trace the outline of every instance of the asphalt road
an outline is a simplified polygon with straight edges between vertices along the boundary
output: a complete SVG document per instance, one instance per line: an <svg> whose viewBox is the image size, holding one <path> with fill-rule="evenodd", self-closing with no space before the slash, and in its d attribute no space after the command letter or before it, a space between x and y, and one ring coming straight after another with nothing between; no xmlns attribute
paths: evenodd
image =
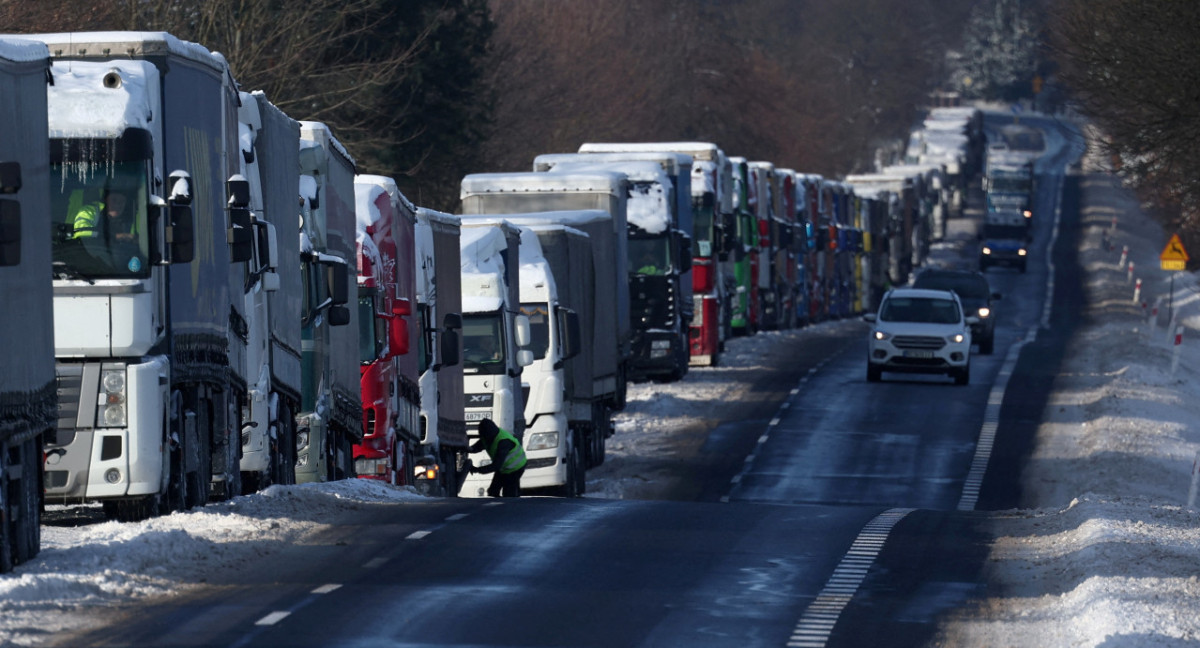
<svg viewBox="0 0 1200 648"><path fill-rule="evenodd" d="M1033 261L1026 274L995 268L988 275L1001 294L994 355L973 357L971 385L957 386L944 377L885 375L882 384L865 382L866 326L822 337L820 343L794 350L759 380L761 397L752 404L732 404L691 462L674 467L679 477L659 500L527 499L512 501L448 500L358 507L344 512L324 538L212 578L194 595L114 611L112 626L57 643L72 646L784 646L922 646L931 640L939 617L987 588L980 575L988 539L979 530L986 511L1020 501L1014 486L1029 443L1021 434L1036 418L1070 327L1072 281L1079 282L1070 254L1078 188L1065 182L1062 230L1052 244L1053 219L1062 175L1047 173L1040 186ZM973 258L971 224L955 224L956 243L942 250L945 262ZM991 411L998 411L996 444L982 456L977 443ZM1050 266L1055 268L1054 314L1043 323ZM982 479L975 510L959 510L973 479ZM1004 379L1011 387L1003 403L996 403L993 385ZM1065 157L1047 162L1047 169L1061 171Z"/></svg>

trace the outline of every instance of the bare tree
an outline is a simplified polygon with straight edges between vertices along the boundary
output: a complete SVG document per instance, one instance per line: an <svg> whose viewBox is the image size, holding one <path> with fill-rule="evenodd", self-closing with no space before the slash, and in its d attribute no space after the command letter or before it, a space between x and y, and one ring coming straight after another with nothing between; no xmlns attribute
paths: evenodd
<svg viewBox="0 0 1200 648"><path fill-rule="evenodd" d="M946 0L848 0L835 3L812 0L735 0L700 2L693 0L609 0L605 2L546 2L539 0L491 0L497 28L490 67L496 100L495 128L484 152L489 169L522 170L537 153L575 150L581 141L698 139L718 142L727 152L830 175L847 172L867 162L876 139L885 134L898 136L908 128L922 99L937 80L942 57L959 32L971 4Z"/></svg>
<svg viewBox="0 0 1200 648"><path fill-rule="evenodd" d="M1171 228L1178 228L1186 241L1200 242L1200 100L1200 71L1194 64L1200 57L1200 6L1193 3L1145 3L1132 0L1065 0L1054 15L1052 44L1062 66L1061 78L1072 88L1084 112L1101 126L1111 140L1112 152L1120 157L1123 173L1157 209L1161 220Z"/></svg>

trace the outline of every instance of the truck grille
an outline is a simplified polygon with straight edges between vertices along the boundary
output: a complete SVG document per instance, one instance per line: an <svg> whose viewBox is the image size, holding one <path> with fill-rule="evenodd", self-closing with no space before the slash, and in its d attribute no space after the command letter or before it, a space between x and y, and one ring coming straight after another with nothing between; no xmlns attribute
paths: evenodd
<svg viewBox="0 0 1200 648"><path fill-rule="evenodd" d="M945 339L937 336L896 336L893 340L893 345L898 348L903 349L937 350L942 348L946 343Z"/></svg>
<svg viewBox="0 0 1200 648"><path fill-rule="evenodd" d="M59 364L56 369L58 405L58 414L57 429L61 431L73 431L76 427L81 396L83 365Z"/></svg>

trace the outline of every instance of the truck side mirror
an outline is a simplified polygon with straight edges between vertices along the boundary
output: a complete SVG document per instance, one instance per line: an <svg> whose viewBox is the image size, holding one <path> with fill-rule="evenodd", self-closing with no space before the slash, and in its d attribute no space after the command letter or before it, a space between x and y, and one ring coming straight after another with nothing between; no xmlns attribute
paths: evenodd
<svg viewBox="0 0 1200 648"><path fill-rule="evenodd" d="M331 263L326 266L326 278L331 302L335 306L344 306L348 301L348 273L346 263Z"/></svg>
<svg viewBox="0 0 1200 648"><path fill-rule="evenodd" d="M526 347L532 342L531 328L529 318L525 315L517 314L514 319L515 329L515 338L518 347Z"/></svg>
<svg viewBox="0 0 1200 648"><path fill-rule="evenodd" d="M191 206L184 204L171 204L166 208L169 216L166 231L166 241L170 254L170 263L190 263L194 258L195 247L194 242L193 216Z"/></svg>
<svg viewBox="0 0 1200 648"><path fill-rule="evenodd" d="M342 305L331 306L328 310L328 319L331 326L343 326L350 324L350 311L346 306Z"/></svg>
<svg viewBox="0 0 1200 648"><path fill-rule="evenodd" d="M273 271L265 271L261 276L261 289L265 292L275 292L279 290L281 286L281 280L279 274Z"/></svg>
<svg viewBox="0 0 1200 648"><path fill-rule="evenodd" d="M21 259L21 214L20 203L14 200L4 199L0 201L0 266L14 266L19 264Z"/></svg>
<svg viewBox="0 0 1200 648"><path fill-rule="evenodd" d="M191 188L191 181L190 174L183 170L176 170L170 174L168 180L170 191L168 199L171 203L182 205L190 205L192 201Z"/></svg>
<svg viewBox="0 0 1200 648"><path fill-rule="evenodd" d="M248 261L254 258L254 242L250 209L243 207L232 207L228 210L230 225L227 229L227 241L230 247L230 258L232 263L240 263Z"/></svg>
<svg viewBox="0 0 1200 648"><path fill-rule="evenodd" d="M447 313L443 319L443 327L450 330L462 329L462 318L460 313Z"/></svg>
<svg viewBox="0 0 1200 648"><path fill-rule="evenodd" d="M577 356L581 351L580 347L581 333L579 317L577 313L569 308L559 307L557 311L558 327L562 334L562 356L564 360Z"/></svg>
<svg viewBox="0 0 1200 648"><path fill-rule="evenodd" d="M460 353L460 337L457 329L448 329L442 333L440 337L441 343L441 364L443 367L448 366L453 366L459 364L461 360Z"/></svg>
<svg viewBox="0 0 1200 648"><path fill-rule="evenodd" d="M693 259L692 238L687 233L679 232L679 272L684 273L688 272L692 269Z"/></svg>
<svg viewBox="0 0 1200 648"><path fill-rule="evenodd" d="M21 168L19 162L15 161L0 162L0 194L13 194L19 192L22 186Z"/></svg>
<svg viewBox="0 0 1200 648"><path fill-rule="evenodd" d="M525 367L531 365L534 361L534 356L532 351L528 349L522 349L517 354L517 364L521 367Z"/></svg>
<svg viewBox="0 0 1200 648"><path fill-rule="evenodd" d="M233 175L226 183L228 202L229 226L227 230L227 241L230 246L231 263L242 263L254 258L254 247L253 226L249 207L250 193L249 182L240 175Z"/></svg>
<svg viewBox="0 0 1200 648"><path fill-rule="evenodd" d="M388 347L389 351L387 359L398 356L405 355L409 352L410 348L409 339L409 322L402 317L396 317L388 318Z"/></svg>

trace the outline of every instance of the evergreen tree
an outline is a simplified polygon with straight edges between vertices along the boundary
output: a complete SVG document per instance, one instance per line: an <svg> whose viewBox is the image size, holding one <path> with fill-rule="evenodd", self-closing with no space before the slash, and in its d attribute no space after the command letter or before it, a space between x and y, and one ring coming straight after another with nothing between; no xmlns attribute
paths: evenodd
<svg viewBox="0 0 1200 648"><path fill-rule="evenodd" d="M968 23L960 69L956 76L960 85L960 90L964 97L996 100L1011 100L1031 95L1031 82L1037 71L1039 38L1029 14L1033 11L1021 0L995 0L977 6Z"/></svg>

